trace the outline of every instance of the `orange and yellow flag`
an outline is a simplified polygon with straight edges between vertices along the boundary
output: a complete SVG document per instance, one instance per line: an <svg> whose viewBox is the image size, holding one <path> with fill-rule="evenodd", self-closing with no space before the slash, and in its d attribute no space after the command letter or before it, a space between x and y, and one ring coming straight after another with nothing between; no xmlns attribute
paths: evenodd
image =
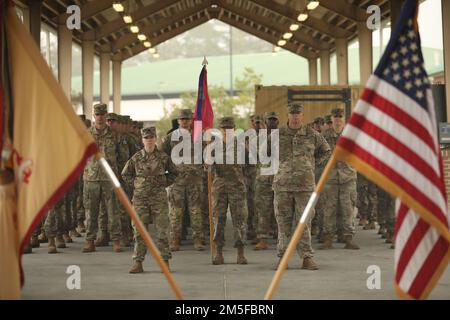
<svg viewBox="0 0 450 320"><path fill-rule="evenodd" d="M9 61L10 77L10 109L13 114L12 156L15 180L16 203L8 206L8 213L3 212L3 205L7 206L7 203L2 204L0 235L0 299L20 299L20 284L23 280L20 258L33 230L45 214L76 180L84 168L87 159L98 150L91 135L77 116L59 84L54 77L30 35L16 15L14 10L11 6L7 12L5 24Z"/></svg>

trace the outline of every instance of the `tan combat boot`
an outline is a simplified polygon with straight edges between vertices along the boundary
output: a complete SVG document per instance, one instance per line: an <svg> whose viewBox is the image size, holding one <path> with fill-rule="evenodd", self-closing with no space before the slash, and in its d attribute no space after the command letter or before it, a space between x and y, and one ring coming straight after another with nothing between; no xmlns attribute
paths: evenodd
<svg viewBox="0 0 450 320"><path fill-rule="evenodd" d="M69 232L69 236L78 238L83 236L75 229L77 228L75 228Z"/></svg>
<svg viewBox="0 0 450 320"><path fill-rule="evenodd" d="M57 253L56 242L55 244L55 239L53 236L52 238L48 238L48 253L51 254Z"/></svg>
<svg viewBox="0 0 450 320"><path fill-rule="evenodd" d="M237 264L244 264L242 265L248 264L247 260L244 255L244 248L245 247L241 246L237 248Z"/></svg>
<svg viewBox="0 0 450 320"><path fill-rule="evenodd" d="M368 220L366 218L362 218L361 220L360 218L359 225L360 226L364 226L368 224Z"/></svg>
<svg viewBox="0 0 450 320"><path fill-rule="evenodd" d="M102 247L109 246L109 239L108 232L106 231L102 231L100 236L95 242L95 246L98 247Z"/></svg>
<svg viewBox="0 0 450 320"><path fill-rule="evenodd" d="M132 267L129 271L129 273L134 274L139 273L143 273L143 269L142 262L140 261L135 261Z"/></svg>
<svg viewBox="0 0 450 320"><path fill-rule="evenodd" d="M261 238L260 240L259 238L259 242L255 245L254 250L267 250L268 248L268 244L266 240L266 239Z"/></svg>
<svg viewBox="0 0 450 320"><path fill-rule="evenodd" d="M216 249L216 254L212 262L214 266L215 265L219 265L224 264L224 259L222 251L222 247L221 246L217 246Z"/></svg>
<svg viewBox="0 0 450 320"><path fill-rule="evenodd" d="M170 244L170 249L172 252L177 251L181 250L180 249L181 241L180 239L173 239Z"/></svg>
<svg viewBox="0 0 450 320"><path fill-rule="evenodd" d="M118 253L119 253L123 251L120 244L120 240L113 240L113 252Z"/></svg>
<svg viewBox="0 0 450 320"><path fill-rule="evenodd" d="M204 251L205 249L204 244L203 246L202 240L198 238L194 240L194 249L198 251Z"/></svg>
<svg viewBox="0 0 450 320"><path fill-rule="evenodd" d="M66 244L64 239L62 235L57 235L56 238L56 244L57 248L66 248Z"/></svg>
<svg viewBox="0 0 450 320"><path fill-rule="evenodd" d="M87 240L84 247L83 246L82 252L84 253L95 252L96 250L95 245L93 240Z"/></svg>
<svg viewBox="0 0 450 320"><path fill-rule="evenodd" d="M318 248L321 250L326 250L335 248L333 246L333 244L332 237L329 235L324 235L323 238L323 244Z"/></svg>
<svg viewBox="0 0 450 320"><path fill-rule="evenodd" d="M373 221L369 223L362 228L365 230L374 230L375 228L375 224Z"/></svg>
<svg viewBox="0 0 450 320"><path fill-rule="evenodd" d="M32 236L30 242L30 246L31 244L32 248L36 248L40 247L40 243L38 237L39 236Z"/></svg>
<svg viewBox="0 0 450 320"><path fill-rule="evenodd" d="M80 233L84 233L86 232L86 228L83 222L82 222L78 224L77 231Z"/></svg>
<svg viewBox="0 0 450 320"><path fill-rule="evenodd" d="M68 232L67 232L63 234L63 238L65 242L66 243L73 243L73 241Z"/></svg>
<svg viewBox="0 0 450 320"><path fill-rule="evenodd" d="M317 264L316 264L312 258L313 257L307 257L303 259L302 269L311 270L318 270L319 268Z"/></svg>
<svg viewBox="0 0 450 320"><path fill-rule="evenodd" d="M360 247L354 243L352 242L352 238L354 238L350 235L346 235L348 236L345 236L345 245L344 249L347 249L356 250L360 249Z"/></svg>
<svg viewBox="0 0 450 320"><path fill-rule="evenodd" d="M48 241L47 237L45 233L45 231L41 231L41 232L38 237L39 242L42 243L47 243Z"/></svg>

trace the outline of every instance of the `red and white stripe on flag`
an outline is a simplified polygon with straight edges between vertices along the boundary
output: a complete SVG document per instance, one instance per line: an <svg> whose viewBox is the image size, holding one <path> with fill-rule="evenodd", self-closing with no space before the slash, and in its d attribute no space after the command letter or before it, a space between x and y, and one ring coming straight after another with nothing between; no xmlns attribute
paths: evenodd
<svg viewBox="0 0 450 320"><path fill-rule="evenodd" d="M450 260L450 245L449 218L440 147L437 138L437 127L433 99L420 48L420 39L413 22L417 6L417 0L408 0L405 4L401 15L384 54L375 72L369 79L365 89L352 114L337 145L335 154L338 159L346 161L379 186L397 198L395 236L395 285L397 293L401 298L424 299L429 295Z"/></svg>

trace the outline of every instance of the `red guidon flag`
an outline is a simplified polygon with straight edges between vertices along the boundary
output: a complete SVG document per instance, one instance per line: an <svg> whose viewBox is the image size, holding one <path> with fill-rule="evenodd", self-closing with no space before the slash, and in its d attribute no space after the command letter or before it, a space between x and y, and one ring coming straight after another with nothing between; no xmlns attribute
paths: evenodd
<svg viewBox="0 0 450 320"><path fill-rule="evenodd" d="M6 32L5 42L7 50L8 76L1 79L9 84L9 108L12 114L12 159L15 178L17 199L13 217L0 217L2 221L10 225L0 227L0 298L20 298L20 284L24 280L20 262L22 251L28 242L35 227L47 212L63 195L76 180L84 168L87 159L97 151L94 140L75 113L69 101L48 67L35 43L17 16L14 8L8 7L5 20L0 21Z"/></svg>
<svg viewBox="0 0 450 320"><path fill-rule="evenodd" d="M214 119L214 115L212 107L208 93L207 76L206 64L204 64L201 72L199 78L199 82L197 99L195 113L194 111L193 126L193 141L195 142L201 136L203 131L207 129L213 128Z"/></svg>
<svg viewBox="0 0 450 320"><path fill-rule="evenodd" d="M450 241L449 218L441 154L437 137L437 127L432 94L427 74L425 70L419 35L416 25L416 17L418 6L417 0L406 0L397 24L392 33L390 41L375 71L368 80L364 91L337 145L336 154L338 159L346 161L379 186L397 198L395 236L395 285L397 293L401 298L420 299L426 298L435 285L448 264L450 256L449 245Z"/></svg>

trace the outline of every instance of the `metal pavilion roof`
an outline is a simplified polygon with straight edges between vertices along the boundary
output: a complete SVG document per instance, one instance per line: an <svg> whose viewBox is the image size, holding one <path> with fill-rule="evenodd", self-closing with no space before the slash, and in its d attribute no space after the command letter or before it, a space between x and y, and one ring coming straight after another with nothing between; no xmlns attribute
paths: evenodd
<svg viewBox="0 0 450 320"><path fill-rule="evenodd" d="M321 0L320 5L309 13L308 19L302 23L297 21L298 14L306 10L307 0L122 0L125 11L131 15L140 32L145 34L153 46L168 40L211 19L216 19L276 45L292 23L298 23L300 27L287 42L283 48L306 58L317 58L320 50L335 51L335 39L340 38L351 40L357 36L357 23L365 23L368 15L366 11L368 6L374 4L380 6L382 19L390 16L389 0ZM122 13L116 12L112 7L114 0L43 0L42 21L56 27L60 18L64 16L69 5L75 4L81 6L82 28L73 32L74 41L80 43L84 40L95 40L96 53L111 52L114 60L125 60L147 49L123 20ZM24 5L37 0L15 0L15 2Z"/></svg>

